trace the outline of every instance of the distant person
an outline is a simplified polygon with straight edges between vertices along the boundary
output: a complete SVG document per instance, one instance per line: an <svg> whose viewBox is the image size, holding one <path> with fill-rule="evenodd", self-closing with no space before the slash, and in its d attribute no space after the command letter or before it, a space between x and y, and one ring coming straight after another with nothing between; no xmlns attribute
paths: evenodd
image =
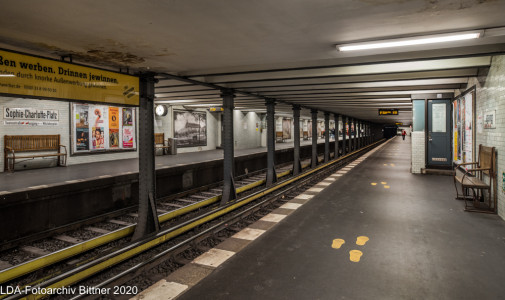
<svg viewBox="0 0 505 300"><path fill-rule="evenodd" d="M405 130L402 131L402 137L404 141L405 139L406 134L407 134Z"/></svg>

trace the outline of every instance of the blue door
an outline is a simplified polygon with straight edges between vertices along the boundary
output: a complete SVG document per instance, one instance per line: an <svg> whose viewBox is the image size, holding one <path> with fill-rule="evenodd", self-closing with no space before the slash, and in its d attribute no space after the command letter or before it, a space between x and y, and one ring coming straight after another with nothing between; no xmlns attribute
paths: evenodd
<svg viewBox="0 0 505 300"><path fill-rule="evenodd" d="M428 125L427 150L428 166L437 166L441 167L446 166L451 167L451 110L450 100L446 99L438 99L436 100L428 100Z"/></svg>

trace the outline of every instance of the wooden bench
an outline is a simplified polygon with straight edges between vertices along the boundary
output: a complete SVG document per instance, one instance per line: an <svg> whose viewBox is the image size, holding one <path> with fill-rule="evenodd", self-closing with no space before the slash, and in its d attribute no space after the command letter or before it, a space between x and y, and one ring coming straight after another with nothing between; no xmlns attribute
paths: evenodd
<svg viewBox="0 0 505 300"><path fill-rule="evenodd" d="M172 148L172 145L170 145L169 141L164 139L164 133L155 133L154 135L155 145L155 149L162 149L163 151L163 155L170 153L170 149Z"/></svg>
<svg viewBox="0 0 505 300"><path fill-rule="evenodd" d="M476 211L481 212L496 213L497 206L496 183L496 152L495 147L490 147L479 145L478 160L477 162L464 163L456 165L456 174L454 177L454 182L457 194L456 199L465 200L465 211ZM460 195L458 188L458 184L461 185L462 192ZM473 201L473 206L468 205L468 200ZM469 169L463 168L465 166L471 166ZM470 196L470 191L472 192Z"/></svg>
<svg viewBox="0 0 505 300"><path fill-rule="evenodd" d="M284 142L283 133L284 132L276 132L276 142Z"/></svg>
<svg viewBox="0 0 505 300"><path fill-rule="evenodd" d="M16 160L22 159L23 160L48 157L57 157L57 166L65 166L67 159L67 151L65 146L60 144L60 135L4 135L4 171L14 171L14 167L16 163ZM39 153L45 151L55 151L58 153ZM37 152L32 154L28 154L25 152ZM17 155L22 151L23 155Z"/></svg>

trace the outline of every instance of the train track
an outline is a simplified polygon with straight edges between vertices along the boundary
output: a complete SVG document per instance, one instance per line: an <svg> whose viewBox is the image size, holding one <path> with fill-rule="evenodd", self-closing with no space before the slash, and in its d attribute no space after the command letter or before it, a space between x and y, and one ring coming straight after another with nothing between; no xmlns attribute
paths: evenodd
<svg viewBox="0 0 505 300"><path fill-rule="evenodd" d="M54 289L61 287L70 286L106 269L129 260L146 251L155 251L147 255L153 259L145 260L131 268L120 278L112 275L111 280L103 281L97 286L120 282L142 269L147 268L168 255L173 255L200 240L217 231L248 212L252 212L259 207L263 207L278 197L303 184L332 171L377 145L376 143L351 153L329 163L307 171L296 177L292 177L280 182L274 186L256 191L249 195L218 209L201 210L197 216L192 216L173 221L176 217L185 215L213 203L219 202L221 196L217 195L172 211L160 214L159 218L161 223L168 223L157 235L148 239L134 243L130 243L125 239L134 232L134 225L129 225L123 228L90 240L0 272L0 280L4 285L13 284L22 287L28 285L43 289ZM87 252L91 249L97 249L96 253L92 253L72 263L66 268L54 270L46 268L57 262L62 261L81 253ZM242 192L260 187L264 183L257 183L262 180L246 182L239 189L243 188ZM28 295L34 299L45 296L41 292ZM22 294L9 297L13 299L24 297L29 294ZM24 277L24 281L14 282L20 276ZM44 271L38 273L33 271L44 267ZM289 171L285 170L284 178L289 175ZM36 274L31 277L24 274ZM115 243L122 239L123 243Z"/></svg>

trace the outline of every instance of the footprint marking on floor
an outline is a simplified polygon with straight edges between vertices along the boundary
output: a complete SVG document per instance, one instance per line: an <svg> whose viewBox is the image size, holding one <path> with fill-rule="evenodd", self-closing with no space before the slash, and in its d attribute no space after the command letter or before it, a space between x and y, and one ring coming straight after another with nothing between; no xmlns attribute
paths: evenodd
<svg viewBox="0 0 505 300"><path fill-rule="evenodd" d="M355 262L359 262L361 257L364 254L361 251L357 250L351 250L349 253L350 257L350 261Z"/></svg>
<svg viewBox="0 0 505 300"><path fill-rule="evenodd" d="M386 182L381 182L382 185L386 185L388 183Z"/></svg>
<svg viewBox="0 0 505 300"><path fill-rule="evenodd" d="M365 245L368 240L369 242L369 238L366 236L359 236L358 238L357 236L356 244L360 246L361 246Z"/></svg>
<svg viewBox="0 0 505 300"><path fill-rule="evenodd" d="M376 186L378 184L374 182L371 183L372 186Z"/></svg>
<svg viewBox="0 0 505 300"><path fill-rule="evenodd" d="M345 245L345 240L341 239L334 239L332 243L332 248L337 249L339 249L344 243Z"/></svg>

